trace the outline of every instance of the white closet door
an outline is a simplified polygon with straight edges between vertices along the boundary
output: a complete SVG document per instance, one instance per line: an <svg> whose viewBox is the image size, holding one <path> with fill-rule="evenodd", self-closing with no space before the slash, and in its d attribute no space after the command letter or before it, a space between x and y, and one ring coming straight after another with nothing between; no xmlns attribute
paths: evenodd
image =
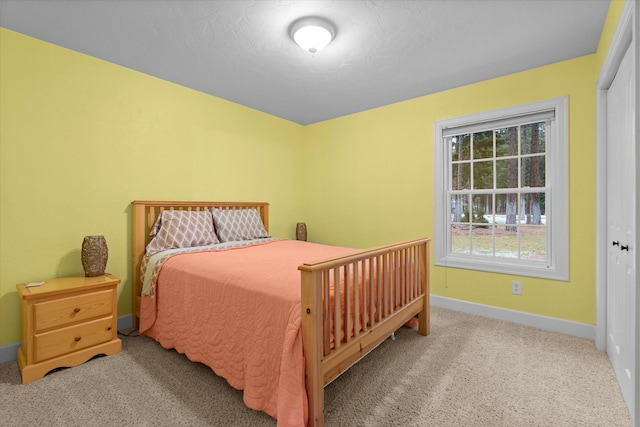
<svg viewBox="0 0 640 427"><path fill-rule="evenodd" d="M607 210L608 232L607 299L607 351L621 388L625 400L632 413L635 405L636 333L636 277L635 254L637 248L633 247L636 233L635 215L636 175L634 164L635 160L634 129L633 121L635 113L633 67L633 51L628 49L607 94Z"/></svg>

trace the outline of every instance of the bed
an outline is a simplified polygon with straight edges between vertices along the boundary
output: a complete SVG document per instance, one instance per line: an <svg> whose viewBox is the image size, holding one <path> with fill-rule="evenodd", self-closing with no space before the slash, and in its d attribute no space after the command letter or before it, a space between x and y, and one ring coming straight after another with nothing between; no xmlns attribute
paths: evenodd
<svg viewBox="0 0 640 427"><path fill-rule="evenodd" d="M224 232L225 224L216 222L216 212L222 218L255 213L268 237L269 221L269 203L145 201L133 201L133 323L141 332L154 338L165 348L174 348L194 361L205 363L237 389L242 389L245 405L265 412L277 419L278 426L303 425L324 426L324 387L417 315L418 334L429 335L429 239L425 238L402 242L368 250L334 247L286 239L275 239L262 236L239 243L233 241L146 255L153 234L158 235L160 216L213 214L216 231ZM249 319L256 312L258 319Z"/></svg>

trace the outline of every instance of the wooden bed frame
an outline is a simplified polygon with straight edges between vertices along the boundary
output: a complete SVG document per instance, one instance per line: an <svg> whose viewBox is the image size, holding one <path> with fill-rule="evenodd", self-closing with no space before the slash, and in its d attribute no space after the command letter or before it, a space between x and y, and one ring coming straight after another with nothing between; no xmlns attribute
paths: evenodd
<svg viewBox="0 0 640 427"><path fill-rule="evenodd" d="M429 290L429 239L423 238L361 251L352 255L301 265L302 338L306 365L306 386L308 397L308 426L324 426L324 387L391 335L397 329L415 316L419 314L418 333L427 336L430 331ZM142 285L140 274L140 269L146 246L150 240L149 233L158 215L164 210L204 210L214 207L225 209L257 209L268 232L268 203L140 201L133 201L133 325L137 328L139 323ZM343 313L330 307L330 281L342 287L340 292L335 292L335 307L344 306ZM367 271L377 271L376 275L368 275ZM331 341L331 336L343 338Z"/></svg>

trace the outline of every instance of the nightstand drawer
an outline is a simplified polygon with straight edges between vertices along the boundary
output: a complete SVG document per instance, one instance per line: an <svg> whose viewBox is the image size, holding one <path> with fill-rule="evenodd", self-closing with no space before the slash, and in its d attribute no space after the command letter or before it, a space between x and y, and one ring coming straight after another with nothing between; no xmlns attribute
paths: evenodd
<svg viewBox="0 0 640 427"><path fill-rule="evenodd" d="M112 325L114 320L112 316L105 318L96 320L74 326L35 335L34 338L35 362L40 362L54 357L73 352L92 346L109 341L117 337Z"/></svg>
<svg viewBox="0 0 640 427"><path fill-rule="evenodd" d="M47 301L34 304L35 330L36 333L49 329L90 319L110 315L113 313L113 290L105 290L103 291L95 292Z"/></svg>

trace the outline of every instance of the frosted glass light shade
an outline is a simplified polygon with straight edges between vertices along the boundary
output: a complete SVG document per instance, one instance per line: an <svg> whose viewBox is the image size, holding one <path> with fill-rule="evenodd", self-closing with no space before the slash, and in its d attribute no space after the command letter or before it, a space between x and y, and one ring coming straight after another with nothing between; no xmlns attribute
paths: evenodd
<svg viewBox="0 0 640 427"><path fill-rule="evenodd" d="M318 52L328 45L332 41L336 34L335 27L329 22L321 18L311 17L309 18L303 18L296 21L290 26L290 36L297 44L305 50L314 53Z"/></svg>

